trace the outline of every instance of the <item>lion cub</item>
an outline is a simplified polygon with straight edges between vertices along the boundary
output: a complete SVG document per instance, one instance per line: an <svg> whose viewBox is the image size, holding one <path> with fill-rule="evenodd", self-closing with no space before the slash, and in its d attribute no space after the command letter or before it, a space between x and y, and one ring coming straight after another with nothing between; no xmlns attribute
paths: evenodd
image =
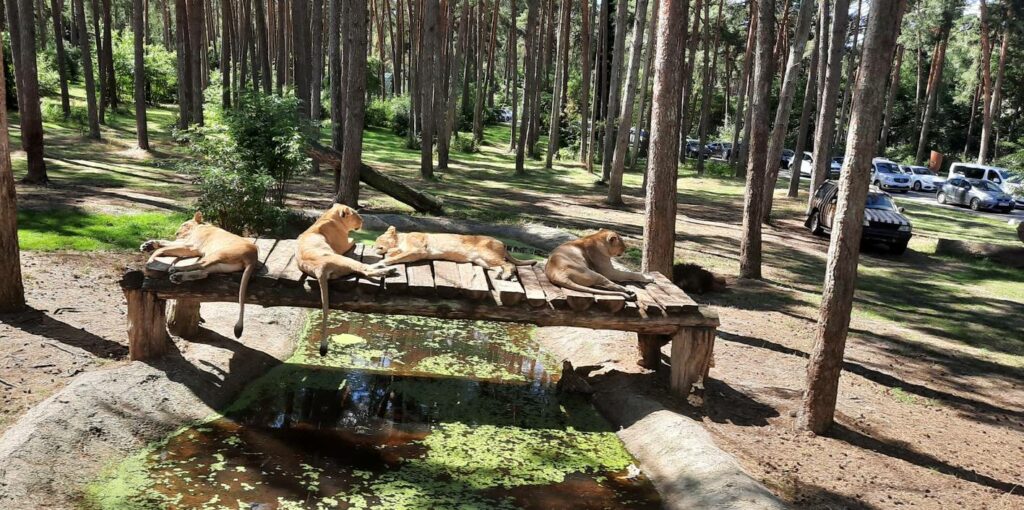
<svg viewBox="0 0 1024 510"><path fill-rule="evenodd" d="M298 237L297 248L297 265L302 272L317 279L320 289L323 313L320 353L323 357L327 353L328 339L326 332L329 309L329 280L356 273L368 277L386 276L393 272L394 268L384 268L382 263L368 265L343 255L353 247L354 243L349 237L350 231L362 228L363 220L357 212L348 206L336 203L310 227Z"/></svg>
<svg viewBox="0 0 1024 510"><path fill-rule="evenodd" d="M140 249L144 252L152 251L149 262L160 256L186 257L199 257L200 261L188 266L176 266L171 268L169 279L174 283L203 279L213 273L230 273L244 270L239 291L239 316L234 329L234 336L239 339L242 334L245 302L248 284L254 269L258 265L259 259L258 249L255 244L241 237L209 224L203 223L203 216L201 212L196 212L192 220L184 222L178 230L174 241L158 240L150 240L141 245Z"/></svg>
<svg viewBox="0 0 1024 510"><path fill-rule="evenodd" d="M622 295L631 299L635 298L634 292L614 282L651 282L651 278L641 273L617 270L610 260L625 253L626 246L618 234L610 230L602 229L596 233L561 245L552 252L545 267L545 274L551 282L558 286L583 292L604 295Z"/></svg>
<svg viewBox="0 0 1024 510"><path fill-rule="evenodd" d="M498 278L507 280L512 278L515 266L524 266L535 265L535 261L518 260L509 254L503 242L488 236L439 233L409 233L399 234L393 225L386 232L377 238L374 246L378 254L385 256L383 263L387 265L414 262L424 260L442 260L460 263L471 263L488 269L498 267L499 271Z"/></svg>

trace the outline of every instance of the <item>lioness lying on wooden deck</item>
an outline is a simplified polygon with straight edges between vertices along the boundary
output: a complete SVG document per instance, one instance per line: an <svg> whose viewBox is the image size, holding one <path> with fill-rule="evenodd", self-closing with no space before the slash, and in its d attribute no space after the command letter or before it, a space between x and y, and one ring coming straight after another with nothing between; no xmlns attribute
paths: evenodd
<svg viewBox="0 0 1024 510"><path fill-rule="evenodd" d="M176 233L176 241L150 240L142 244L140 248L143 252L152 252L149 263L161 256L186 257L199 257L198 261L192 265L171 267L169 279L175 283L202 279L213 273L231 273L244 270L239 291L239 316L234 328L235 337L240 338L243 331L244 308L248 284L253 272L259 261L259 252L255 244L243 238L212 225L203 223L203 216L201 212L196 212L192 220L184 222Z"/></svg>
<svg viewBox="0 0 1024 510"><path fill-rule="evenodd" d="M320 287L323 315L320 355L326 355L328 346L327 327L329 308L329 280L353 274L358 274L368 277L376 277L385 276L393 272L394 268L385 268L383 262L372 265L368 265L342 255L352 249L354 242L349 237L349 233L362 227L363 221L360 215L350 207L340 204L335 204L310 227L298 237L297 249L297 261L299 269L306 274L316 278Z"/></svg>
<svg viewBox="0 0 1024 510"><path fill-rule="evenodd" d="M634 292L614 282L652 282L651 278L641 273L617 270L613 265L611 259L625 253L626 247L620 236L614 231L603 229L596 233L582 238L564 243L552 251L545 268L545 274L551 282L558 286L578 291L604 295L622 295L629 299L635 298Z"/></svg>
<svg viewBox="0 0 1024 510"><path fill-rule="evenodd" d="M535 265L535 261L520 260L510 255L504 243L492 237L480 235L466 235L442 233L423 233L417 232L399 234L393 225L375 241L374 248L379 255L385 256L383 263L387 265L407 263L425 260L441 260L459 263L471 263L487 269L499 268L498 278L507 280L512 278L515 266L524 266Z"/></svg>

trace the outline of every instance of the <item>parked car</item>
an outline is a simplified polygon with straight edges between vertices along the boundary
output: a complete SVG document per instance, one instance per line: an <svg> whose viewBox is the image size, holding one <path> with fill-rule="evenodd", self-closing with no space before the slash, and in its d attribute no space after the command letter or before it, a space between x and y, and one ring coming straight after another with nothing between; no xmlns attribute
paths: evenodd
<svg viewBox="0 0 1024 510"><path fill-rule="evenodd" d="M780 165L782 169L789 169L793 160L795 157L795 151L788 149L783 149L781 156L781 160Z"/></svg>
<svg viewBox="0 0 1024 510"><path fill-rule="evenodd" d="M496 115L500 123L501 122L512 122L512 113L511 109L507 108L501 108L497 110Z"/></svg>
<svg viewBox="0 0 1024 510"><path fill-rule="evenodd" d="M695 159L702 153L705 158L709 156L709 152L707 147L701 147L699 141L695 139L687 139L686 150L686 157Z"/></svg>
<svg viewBox="0 0 1024 510"><path fill-rule="evenodd" d="M862 234L862 241L884 243L889 247L891 253L900 255L905 252L912 234L912 224L903 214L903 210L895 205L890 195L876 188L872 188L869 192L866 200L864 224ZM815 235L830 233L832 229L838 192L838 184L827 180L816 190L805 225Z"/></svg>
<svg viewBox="0 0 1024 510"><path fill-rule="evenodd" d="M936 191L941 188L945 180L939 177L928 168L923 166L907 165L897 165L902 173L910 178L911 189L915 191Z"/></svg>
<svg viewBox="0 0 1024 510"><path fill-rule="evenodd" d="M805 152L801 163L800 170L802 177L810 177L811 175L814 164L812 155ZM828 178L837 178L841 169L843 161L843 157L833 157L830 162L829 169L829 174Z"/></svg>
<svg viewBox="0 0 1024 510"><path fill-rule="evenodd" d="M728 157L729 151L731 152L732 144L727 142L711 142L706 145L707 150L710 157L714 157L724 159Z"/></svg>
<svg viewBox="0 0 1024 510"><path fill-rule="evenodd" d="M1014 208L1014 198L1006 193L997 185L990 181L979 179L970 179L957 175L946 181L936 196L938 203L945 204L965 205L976 211L981 209L994 210L1009 214Z"/></svg>
<svg viewBox="0 0 1024 510"><path fill-rule="evenodd" d="M901 171L896 163L883 158L874 158L872 161L872 168L871 181L874 186L883 190L894 190L903 193L905 193L911 189L910 178Z"/></svg>

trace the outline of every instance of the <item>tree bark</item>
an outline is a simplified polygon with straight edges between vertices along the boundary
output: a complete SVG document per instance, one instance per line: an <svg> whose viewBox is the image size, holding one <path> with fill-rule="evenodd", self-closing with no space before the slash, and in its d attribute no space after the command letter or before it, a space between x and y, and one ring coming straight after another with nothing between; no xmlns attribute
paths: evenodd
<svg viewBox="0 0 1024 510"><path fill-rule="evenodd" d="M516 151L518 147L517 139L518 107L519 103L518 92L518 57L517 53L518 41L516 25L517 15L517 1L514 0L510 2L510 13L509 30L507 39L508 43L508 49L510 56L510 64L509 68L512 102L512 113L510 131L510 139L509 152ZM517 172L521 172L517 163Z"/></svg>
<svg viewBox="0 0 1024 510"><path fill-rule="evenodd" d="M819 56L818 50L821 40L820 35L816 35L814 48L811 55L811 60L809 65L801 114L794 151L794 156L790 165L791 177L787 196L791 198L798 198L801 176L800 167L802 163L802 157L806 147L807 137L810 126L810 117L815 107L817 96L817 71Z"/></svg>
<svg viewBox="0 0 1024 510"><path fill-rule="evenodd" d="M61 106L64 118L67 118L70 114L70 101L68 87L68 81L65 57L63 18L63 4L62 0L51 0L51 12L54 25L55 43L58 66L61 100Z"/></svg>
<svg viewBox="0 0 1024 510"><path fill-rule="evenodd" d="M755 40L756 28L756 19L753 15L753 6L756 0L749 0L751 14L744 57L743 68L737 101L737 106L733 130L732 145L733 149L730 153L729 164L734 168L734 175L738 176L745 173L738 170L740 166L746 168L746 160L741 161L739 157L742 151L740 145L740 136L741 128L745 123L745 104L752 66L752 57Z"/></svg>
<svg viewBox="0 0 1024 510"><path fill-rule="evenodd" d="M132 13L134 46L134 79L135 113L138 149L149 150L149 144L146 105L146 78L144 56L144 17L143 0L134 0L134 8Z"/></svg>
<svg viewBox="0 0 1024 510"><path fill-rule="evenodd" d="M657 31L658 23L659 0L654 0L652 8L651 21L651 28L648 32L648 37L644 54L646 61L644 65L644 77L639 91L641 95L640 104L640 118L638 124L638 134L635 138L632 150L632 157L630 163L630 171L635 171L641 150L641 139L644 131L649 132L650 120L650 106L647 100L648 96L647 91L649 87L650 78L653 72L653 54L655 46L654 37ZM647 173L644 171L643 188L646 189L647 179Z"/></svg>
<svg viewBox="0 0 1024 510"><path fill-rule="evenodd" d="M846 86L844 89L842 99L839 110L839 119L833 146L839 145L845 138L845 131L847 124L847 108L849 104L851 96L851 92L855 84L856 78L854 73L857 66L857 51L859 32L862 20L862 6L863 0L858 0L857 13L855 19L855 23L851 31L851 49L847 54L848 60L846 72Z"/></svg>
<svg viewBox="0 0 1024 510"><path fill-rule="evenodd" d="M102 0L103 20L103 43L102 76L106 84L104 88L107 92L107 100L111 109L116 109L119 104L117 93L117 86L113 63L111 15L111 0Z"/></svg>
<svg viewBox="0 0 1024 510"><path fill-rule="evenodd" d="M580 4L581 14L581 81L580 130L580 161L586 163L589 171L591 163L587 156L590 137L591 115L590 107L591 91L591 34L592 34L590 5L592 0L581 0Z"/></svg>
<svg viewBox="0 0 1024 510"><path fill-rule="evenodd" d="M763 190L762 221L768 224L773 204L774 192L780 167L781 155L788 130L789 119L797 85L801 78L802 60L814 15L812 8L815 3L811 0L803 0L800 6L794 29L794 34L781 87L773 126L769 142L765 170L766 177ZM803 159L794 157L795 162ZM795 171L799 175L799 168Z"/></svg>
<svg viewBox="0 0 1024 510"><path fill-rule="evenodd" d="M868 174L876 148L886 85L891 65L892 52L898 33L900 16L907 0L895 0L890 2L871 2L869 18L855 93L854 109L852 113L843 170L840 175L838 196L814 347L807 368L807 388L803 397L802 411L798 418L798 427L819 434L824 433L832 424L837 400L838 388L855 289L865 203L869 186Z"/></svg>
<svg viewBox="0 0 1024 510"><path fill-rule="evenodd" d="M462 66L460 61L461 55L454 43L455 39L455 11L454 0L442 0L442 16L445 21L442 39L445 49L442 55L441 71L445 74L440 94L435 94L435 99L438 103L436 109L439 123L437 137L438 169L444 170L448 169L450 153L450 143L453 126L455 119L455 111L457 103L456 94L459 88L459 81L458 76Z"/></svg>
<svg viewBox="0 0 1024 510"><path fill-rule="evenodd" d="M316 133L315 136L319 136L319 121L321 117L321 97L323 65L323 0L312 0L311 29L312 45L311 43L310 118L314 123ZM257 4L261 3L257 0Z"/></svg>
<svg viewBox="0 0 1024 510"><path fill-rule="evenodd" d="M659 19L655 53L655 69L652 99L651 134L648 169L649 174L645 202L644 230L642 256L642 270L646 272L657 271L667 276L671 276L675 249L676 195L680 122L679 102L682 93L683 69L678 63L678 57L685 49L686 33L678 28L686 24L689 0L661 0L657 15Z"/></svg>
<svg viewBox="0 0 1024 510"><path fill-rule="evenodd" d="M254 4L256 27L256 37L261 83L264 94L271 94L272 84L268 32L266 14L263 1L257 0ZM315 19L320 20L319 16Z"/></svg>
<svg viewBox="0 0 1024 510"><path fill-rule="evenodd" d="M616 124L619 114L622 84L621 71L624 58L626 29L629 6L629 1L620 0L616 6L615 31L611 63L608 99L605 118L605 129L603 138L602 167L602 182L607 182L610 176L614 151Z"/></svg>
<svg viewBox="0 0 1024 510"><path fill-rule="evenodd" d="M647 0L637 0L633 33L633 42L626 80L626 93L623 99L617 124L612 164L607 199L608 203L614 205L622 205L622 182L632 120L637 84L637 76L640 66L640 59L643 49L643 38L647 15ZM635 135L640 136L639 129Z"/></svg>
<svg viewBox="0 0 1024 510"><path fill-rule="evenodd" d="M992 44L990 40L990 23L987 4L986 0L979 0L980 23L981 61L981 70L983 90L982 97L982 126L977 163L984 164L988 158L993 125L992 118L992 107L993 87L991 73L991 62Z"/></svg>
<svg viewBox="0 0 1024 510"><path fill-rule="evenodd" d="M532 106L533 88L538 86L536 82L537 75L533 72L539 56L537 49L541 46L534 43L539 41L540 35L536 33L537 29L538 7L538 0L527 0L527 22L525 34L526 50L524 57L524 71L525 77L523 95L522 115L520 121L520 131L516 146L515 167L515 174L520 175L525 174L525 161L528 131L530 123L530 114Z"/></svg>
<svg viewBox="0 0 1024 510"><path fill-rule="evenodd" d="M998 151L999 131L999 122L1001 117L1002 89L1005 74L1008 48L1011 32L1009 28L1005 28L1003 32L996 78L994 86L992 102L990 108L991 111L990 116L992 121L995 125L996 139L996 146L993 151ZM994 154L993 159L998 156Z"/></svg>
<svg viewBox="0 0 1024 510"><path fill-rule="evenodd" d="M440 87L440 63L438 57L440 35L438 31L438 25L440 14L439 0L426 0L423 4L422 23L422 40L420 48L421 63L419 67L422 72L419 84L421 95L422 126L421 131L421 176L425 179L433 179L433 145L434 133L437 126L434 95L443 91Z"/></svg>
<svg viewBox="0 0 1024 510"><path fill-rule="evenodd" d="M551 170L554 156L558 151L560 146L560 128L562 105L562 92L566 85L563 78L564 71L568 64L570 24L571 0L561 0L559 25L557 43L557 52L554 88L552 92L551 109L549 119L549 140L546 157L545 168Z"/></svg>
<svg viewBox="0 0 1024 510"><path fill-rule="evenodd" d="M889 133L891 129L892 119L892 113L896 95L900 87L900 76L905 48L901 44L897 48L894 63L883 114L883 125L878 145L879 154L884 156L887 150Z"/></svg>
<svg viewBox="0 0 1024 510"><path fill-rule="evenodd" d="M99 121L92 60L91 49L84 8L84 0L72 0L78 27L81 50L82 66L86 94L89 130L89 138L99 140L100 136Z"/></svg>
<svg viewBox="0 0 1024 510"><path fill-rule="evenodd" d="M203 86L205 82L203 75L203 56L206 50L205 40L203 36L204 24L204 15L203 4L201 0L188 0L187 5L188 39L190 43L189 61L191 84L191 97L190 104L192 109L191 122L204 126L203 103Z"/></svg>
<svg viewBox="0 0 1024 510"><path fill-rule="evenodd" d="M707 143L707 125L710 108L713 84L713 73L717 63L713 61L717 55L717 47L713 52L711 48L712 44L710 19L712 0L706 0L704 6L704 21L702 41L703 49L701 87L701 100L700 115L698 119L698 127L697 138L699 147L705 147ZM699 151L695 167L698 177L703 177L706 157L703 151ZM715 29L715 46L717 46L717 34L721 32ZM717 22L720 26L721 16L721 9L719 9L719 17Z"/></svg>
<svg viewBox="0 0 1024 510"><path fill-rule="evenodd" d="M679 134L680 138L678 145L679 153L679 163L685 160L686 138L689 134L689 111L692 98L693 82L693 72L696 62L696 55L699 44L701 17L700 13L705 0L696 0L692 28L688 34L686 63L680 62L684 66L683 85L680 102L681 114L681 129Z"/></svg>
<svg viewBox="0 0 1024 510"><path fill-rule="evenodd" d="M773 77L773 43L776 20L774 0L758 0L756 10L758 19L752 87L753 91L750 107L750 124L751 128L740 251L740 278L761 278L761 210L765 176L766 152L769 141L769 120L770 90Z"/></svg>
<svg viewBox="0 0 1024 510"><path fill-rule="evenodd" d="M10 155L9 135L6 98L6 80L0 80L0 313L17 312L25 307L25 296L20 264L20 251L18 241L16 191ZM0 70L4 67L3 41L0 37Z"/></svg>
<svg viewBox="0 0 1024 510"><path fill-rule="evenodd" d="M808 208L814 191L825 179L830 168L838 93L842 71L842 60L848 22L848 18L845 14L849 9L849 0L836 0L832 12L834 13L829 34L827 66L821 59L819 65L825 66L821 94L819 100L819 112L815 126L815 134L813 148L813 163ZM823 76L819 75L819 81Z"/></svg>
<svg viewBox="0 0 1024 510"><path fill-rule="evenodd" d="M8 16L7 20L12 40L12 55L21 55L15 58L15 67L16 79L19 90L19 108L22 145L27 155L27 173L22 182L34 184L45 184L49 182L44 159L44 143L36 55L35 29L36 25L32 0L6 0Z"/></svg>
<svg viewBox="0 0 1024 510"><path fill-rule="evenodd" d="M346 88L346 120L344 129L343 154L341 165L341 179L335 202L345 204L353 208L358 206L360 170L362 165L361 158L365 112L367 47L368 43L367 24L367 7L365 2L352 2L347 12L350 18L347 22L347 28L345 44L349 57L345 74Z"/></svg>
<svg viewBox="0 0 1024 510"><path fill-rule="evenodd" d="M944 24L937 44L927 89L926 98L919 137L915 161L919 163L926 161L928 154L928 143L931 121L934 116L937 105L938 90L941 84L949 35L949 28Z"/></svg>

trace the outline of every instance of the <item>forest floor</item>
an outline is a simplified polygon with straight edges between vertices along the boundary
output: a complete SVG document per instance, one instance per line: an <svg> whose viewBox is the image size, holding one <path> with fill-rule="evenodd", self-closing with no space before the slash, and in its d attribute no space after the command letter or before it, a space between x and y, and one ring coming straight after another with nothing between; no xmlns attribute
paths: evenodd
<svg viewBox="0 0 1024 510"><path fill-rule="evenodd" d="M881 508L914 507L1019 508L1024 504L1024 383L1024 272L987 262L935 256L936 238L947 237L1008 244L1016 242L1013 229L997 220L941 211L922 204L906 205L916 232L906 256L896 258L873 246L863 254L839 400L837 425L827 436L807 437L792 431L812 345L828 241L811 235L801 226L804 199L786 199L782 182L776 197L775 224L764 231L764 278L760 282L736 279L744 184L714 163L701 178L688 165L680 171L677 259L698 263L730 279L730 291L694 298L717 308L722 320L710 382L703 392L677 408L702 422L722 447L780 496L799 506ZM47 124L47 156L53 184L47 187L18 186L26 282L32 312L0 318L0 431L32 405L64 385L75 373L124 361L124 305L117 284L120 268L140 258L131 249L144 237L167 234L180 222L193 194L187 177L176 172L172 164L180 151L168 138L172 111L155 107L150 114L155 154L133 151L130 116L113 115L102 142L84 142L75 127ZM419 151L404 149L404 140L383 130L366 130L364 159L373 166L442 197L451 216L494 222L536 222L580 233L603 227L619 230L634 249L641 243L643 211L639 173L625 174L625 207L608 207L594 176L570 161L557 162L553 170L543 170L541 161L529 160L526 176L514 176L507 148L508 127L489 128L480 153L453 153L450 168L428 183L418 179ZM292 186L291 206L319 210L330 203L331 174L304 175ZM388 198L364 186L363 203L370 212L411 212ZM634 355L630 342L618 342L621 359ZM14 153L16 174L24 173L24 153Z"/></svg>

